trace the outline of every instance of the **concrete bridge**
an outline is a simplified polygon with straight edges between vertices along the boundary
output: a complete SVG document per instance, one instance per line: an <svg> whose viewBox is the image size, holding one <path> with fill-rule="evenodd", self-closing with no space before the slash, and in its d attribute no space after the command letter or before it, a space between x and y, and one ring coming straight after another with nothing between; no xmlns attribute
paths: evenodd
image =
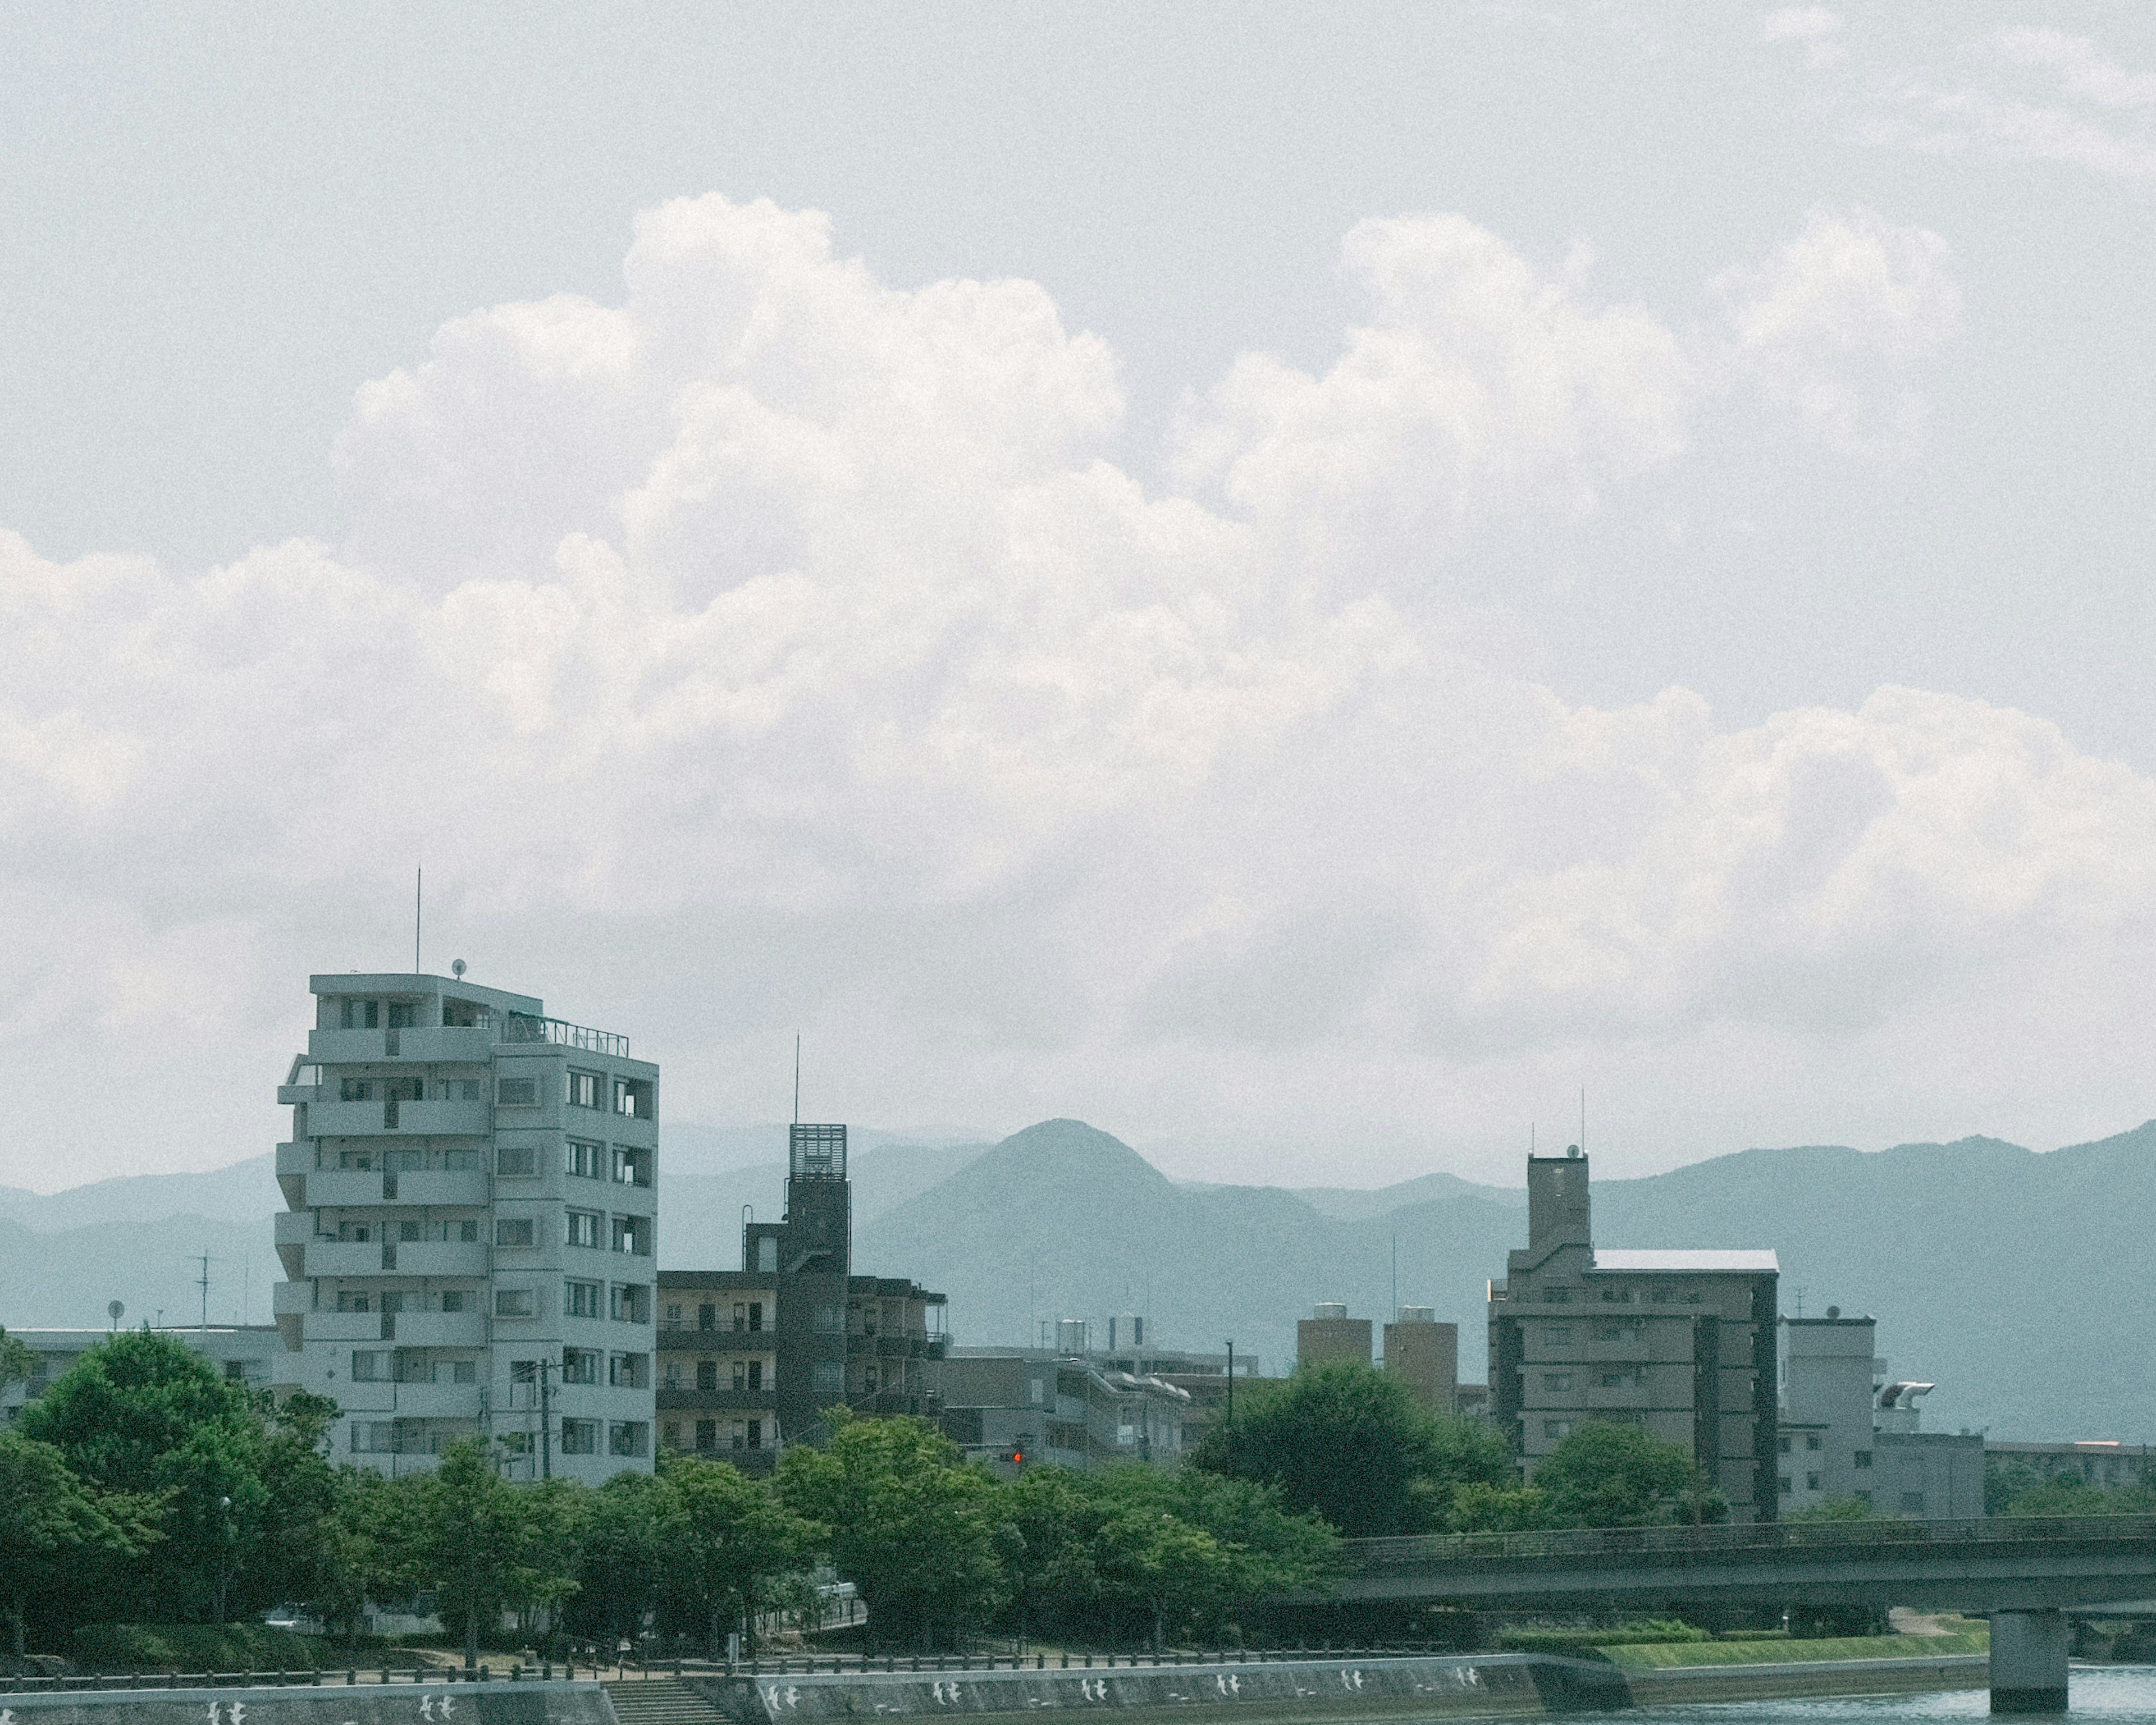
<svg viewBox="0 0 2156 1725"><path fill-rule="evenodd" d="M1347 1541L1338 1596L1349 1600L1425 1601L1489 1609L1578 1608L1678 1611L1702 1605L1899 1605L1989 1615L1992 1622L1991 1686L1994 1712L2045 1712L2065 1706L2068 1615L2140 1615L2156 1595L2156 1517L2089 1517L1686 1526L1419 1537Z"/></svg>

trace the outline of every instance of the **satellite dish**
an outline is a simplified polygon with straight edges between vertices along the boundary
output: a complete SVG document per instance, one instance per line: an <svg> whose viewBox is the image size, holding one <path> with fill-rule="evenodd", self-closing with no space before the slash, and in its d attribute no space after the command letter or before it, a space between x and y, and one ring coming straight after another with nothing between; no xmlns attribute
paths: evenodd
<svg viewBox="0 0 2156 1725"><path fill-rule="evenodd" d="M125 1313L124 1303L116 1299L109 1301L107 1308L109 1320L113 1326L116 1327Z"/></svg>
<svg viewBox="0 0 2156 1725"><path fill-rule="evenodd" d="M454 961L451 968L454 976L460 981L467 968L465 961L460 958Z"/></svg>

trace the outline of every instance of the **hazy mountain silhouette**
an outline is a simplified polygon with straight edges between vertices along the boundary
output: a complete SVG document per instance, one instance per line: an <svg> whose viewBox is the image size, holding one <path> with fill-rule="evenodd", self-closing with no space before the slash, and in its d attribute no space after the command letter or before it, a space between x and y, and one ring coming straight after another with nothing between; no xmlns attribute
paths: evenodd
<svg viewBox="0 0 2156 1725"><path fill-rule="evenodd" d="M2156 1199L2156 1122L2117 1137L2042 1154L1987 1137L1865 1153L1838 1146L1746 1151L1647 1178L1597 1182L1595 1237L1609 1246L1772 1246L1781 1255L1784 1311L1871 1312L1896 1373L1939 1382L1927 1416L1933 1428L1980 1427L2026 1438L2156 1436L2156 1291L2144 1272ZM1295 1320L1326 1299L1380 1321L1397 1296L1460 1324L1463 1373L1481 1373L1486 1284L1525 1235L1521 1194L1433 1174L1372 1192L1176 1183L1115 1137L1075 1121L1049 1121L993 1145L879 1142L853 1157L857 1268L918 1279L950 1296L950 1323L960 1343L1024 1343L1045 1319L1145 1312L1161 1340L1216 1352L1228 1337L1277 1370L1291 1360ZM182 1322L198 1310L191 1253L213 1254L212 1321L238 1316L244 1264L258 1322L277 1272L264 1219L280 1206L267 1157L210 1173L109 1181L45 1198L0 1189L0 1322L102 1324L108 1297ZM778 1162L667 1174L660 1234L662 1266L737 1266L742 1204L777 1214L784 1173Z"/></svg>

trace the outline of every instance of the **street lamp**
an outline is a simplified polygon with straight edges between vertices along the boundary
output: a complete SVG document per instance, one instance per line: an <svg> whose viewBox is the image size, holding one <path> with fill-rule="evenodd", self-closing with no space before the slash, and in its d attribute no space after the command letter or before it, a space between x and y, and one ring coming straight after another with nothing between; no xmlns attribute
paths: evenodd
<svg viewBox="0 0 2156 1725"><path fill-rule="evenodd" d="M218 1501L219 1555L215 1605L215 1621L221 1625L226 1621L227 1597L230 1568L230 1513L233 1500L228 1496L221 1496Z"/></svg>

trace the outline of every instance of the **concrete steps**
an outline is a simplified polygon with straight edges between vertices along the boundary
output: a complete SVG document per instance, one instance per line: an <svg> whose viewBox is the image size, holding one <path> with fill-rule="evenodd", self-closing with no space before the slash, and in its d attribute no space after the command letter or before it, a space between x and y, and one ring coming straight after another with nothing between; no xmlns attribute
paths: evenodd
<svg viewBox="0 0 2156 1725"><path fill-rule="evenodd" d="M669 1677L654 1677L649 1679L604 1681L603 1686L619 1725L726 1725L724 1715L679 1680Z"/></svg>

